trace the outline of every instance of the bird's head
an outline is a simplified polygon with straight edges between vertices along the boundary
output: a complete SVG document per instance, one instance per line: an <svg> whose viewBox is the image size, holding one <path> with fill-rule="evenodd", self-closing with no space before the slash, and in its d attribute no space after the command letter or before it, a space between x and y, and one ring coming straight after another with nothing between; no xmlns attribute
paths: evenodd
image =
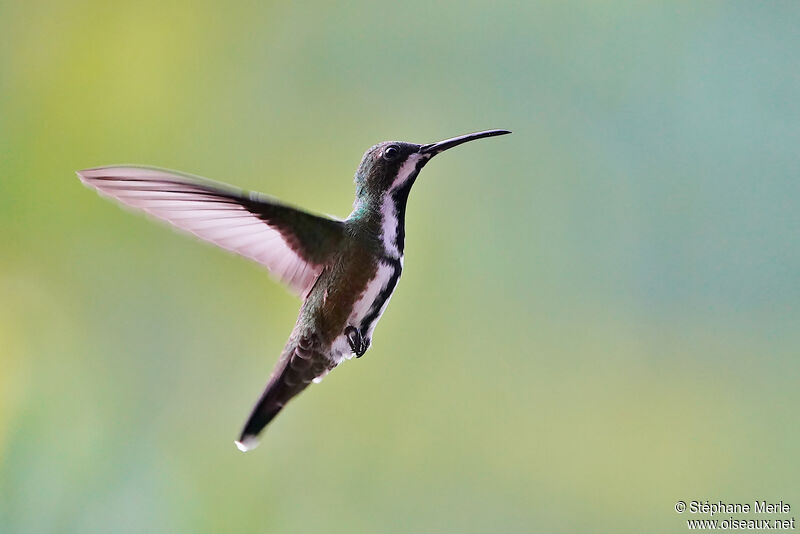
<svg viewBox="0 0 800 534"><path fill-rule="evenodd" d="M506 130L489 130L456 137L435 143L422 145L397 141L387 141L371 147L364 155L355 175L356 191L355 214L361 209L366 209L371 206L379 206L388 193L404 205L408 194L421 169L430 159L444 151L466 142L483 138L511 133Z"/></svg>

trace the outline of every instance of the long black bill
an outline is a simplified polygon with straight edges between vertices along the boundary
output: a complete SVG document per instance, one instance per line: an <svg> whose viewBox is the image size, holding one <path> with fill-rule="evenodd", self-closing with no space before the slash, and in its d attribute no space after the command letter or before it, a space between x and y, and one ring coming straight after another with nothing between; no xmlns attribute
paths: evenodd
<svg viewBox="0 0 800 534"><path fill-rule="evenodd" d="M422 145L419 150L419 153L436 155L437 154L466 142L484 138L508 134L512 131L496 129L484 131L463 135L431 144Z"/></svg>

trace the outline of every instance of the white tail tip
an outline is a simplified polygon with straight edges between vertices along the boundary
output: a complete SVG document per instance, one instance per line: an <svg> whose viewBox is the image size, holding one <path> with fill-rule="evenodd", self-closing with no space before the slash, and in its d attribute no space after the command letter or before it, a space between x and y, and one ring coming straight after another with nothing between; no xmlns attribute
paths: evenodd
<svg viewBox="0 0 800 534"><path fill-rule="evenodd" d="M253 437L249 437L239 441L234 442L236 446L239 450L243 452L247 452L255 449L258 445L258 441Z"/></svg>

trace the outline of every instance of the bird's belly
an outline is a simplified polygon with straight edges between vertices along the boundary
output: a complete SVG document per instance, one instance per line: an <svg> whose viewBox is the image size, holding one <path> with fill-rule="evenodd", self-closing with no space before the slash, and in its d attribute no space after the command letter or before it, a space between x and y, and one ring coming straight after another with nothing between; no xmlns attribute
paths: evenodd
<svg viewBox="0 0 800 534"><path fill-rule="evenodd" d="M402 257L398 260L381 259L378 264L378 268L375 275L367 284L359 299L357 300L349 317L346 326L353 326L359 329L364 337L370 339L376 325L386 308L402 271ZM334 341L332 348L333 355L338 363L353 356L350 346L346 338L342 332Z"/></svg>

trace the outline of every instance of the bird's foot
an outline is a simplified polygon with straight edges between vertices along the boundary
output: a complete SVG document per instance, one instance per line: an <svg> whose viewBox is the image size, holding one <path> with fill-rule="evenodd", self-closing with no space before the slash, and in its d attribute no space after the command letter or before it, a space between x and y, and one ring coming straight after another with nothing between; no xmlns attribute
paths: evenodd
<svg viewBox="0 0 800 534"><path fill-rule="evenodd" d="M370 340L363 337L360 331L356 328L352 326L348 326L345 330L344 333L347 338L348 342L353 353L359 358L366 352L370 344Z"/></svg>

